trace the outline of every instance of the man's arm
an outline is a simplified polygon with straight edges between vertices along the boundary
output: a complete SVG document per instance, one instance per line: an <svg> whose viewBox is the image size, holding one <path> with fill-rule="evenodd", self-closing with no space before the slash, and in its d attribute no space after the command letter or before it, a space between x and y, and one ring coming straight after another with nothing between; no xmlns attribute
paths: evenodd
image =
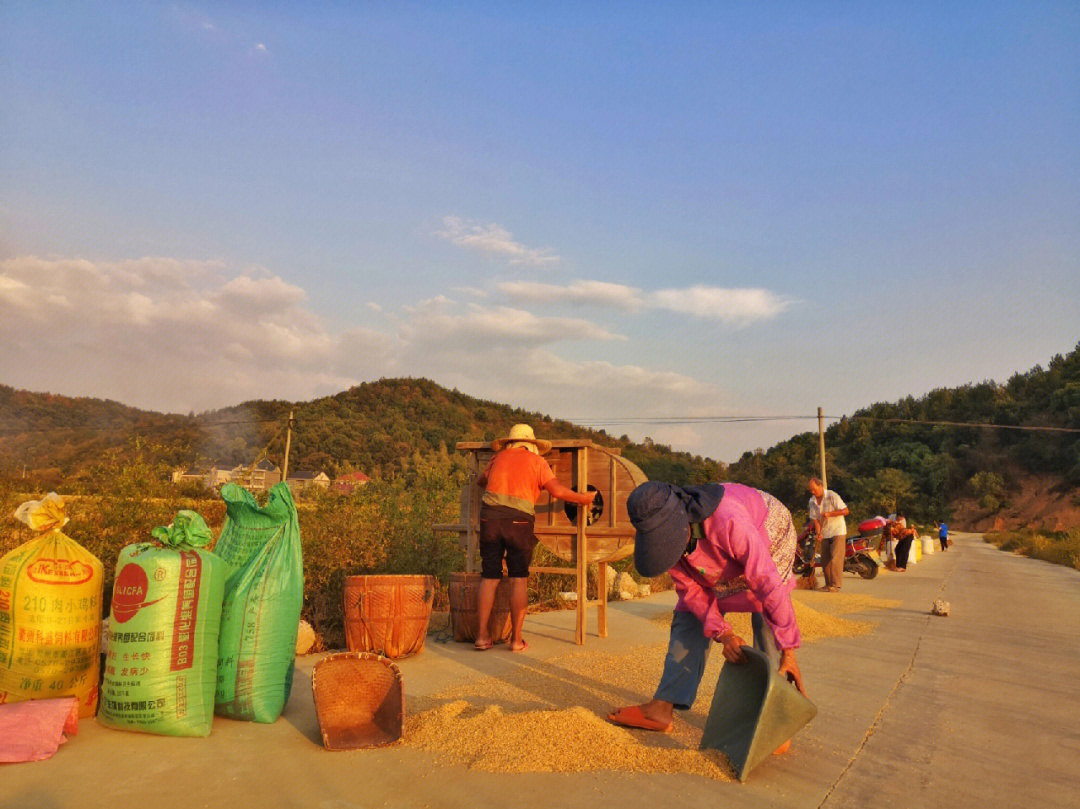
<svg viewBox="0 0 1080 809"><path fill-rule="evenodd" d="M849 510L845 503L841 500L839 496L832 492L832 497L828 499L834 508L830 511L824 512L820 515L824 519L838 517L845 517L849 515ZM823 498L822 508L825 504Z"/></svg>
<svg viewBox="0 0 1080 809"><path fill-rule="evenodd" d="M591 505L594 500L597 493L595 490L583 493L577 492L565 486L557 478L553 478L545 484L543 488L553 496L559 499L581 505Z"/></svg>

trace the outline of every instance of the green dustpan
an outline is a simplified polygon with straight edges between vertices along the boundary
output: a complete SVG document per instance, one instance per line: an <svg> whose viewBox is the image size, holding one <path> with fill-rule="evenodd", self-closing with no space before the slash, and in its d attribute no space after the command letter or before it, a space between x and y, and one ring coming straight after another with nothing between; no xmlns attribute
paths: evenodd
<svg viewBox="0 0 1080 809"><path fill-rule="evenodd" d="M769 659L763 652L745 645L742 650L748 660L740 664L725 663L722 667L700 745L700 749L717 749L725 754L740 781L745 781L751 770L768 758L776 749L810 721L817 713L817 707L775 670Z"/></svg>

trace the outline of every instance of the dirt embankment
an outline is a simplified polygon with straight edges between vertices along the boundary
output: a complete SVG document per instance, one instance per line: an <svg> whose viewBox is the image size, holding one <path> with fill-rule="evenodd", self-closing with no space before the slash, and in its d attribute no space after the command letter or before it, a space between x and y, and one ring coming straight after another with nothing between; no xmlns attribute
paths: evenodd
<svg viewBox="0 0 1080 809"><path fill-rule="evenodd" d="M1080 525L1080 487L1069 486L1063 483L1060 477L1029 476L1016 476L1017 485L1008 490L1006 504L997 512L989 513L973 498L964 498L954 504L951 528L973 531L1007 530L1023 528L1031 528L1052 531L1062 531Z"/></svg>

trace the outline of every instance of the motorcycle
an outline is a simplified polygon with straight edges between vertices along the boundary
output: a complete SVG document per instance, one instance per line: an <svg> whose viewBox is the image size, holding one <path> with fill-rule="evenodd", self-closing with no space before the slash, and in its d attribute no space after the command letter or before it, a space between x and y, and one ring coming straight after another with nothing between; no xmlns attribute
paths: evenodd
<svg viewBox="0 0 1080 809"><path fill-rule="evenodd" d="M846 538L843 568L844 572L853 572L865 579L872 579L877 576L879 564L872 554L874 546L872 537L858 535ZM816 541L818 537L812 532L799 540L796 547L796 556L793 567L795 574L800 577L812 575L815 568L821 568L821 555L816 552Z"/></svg>

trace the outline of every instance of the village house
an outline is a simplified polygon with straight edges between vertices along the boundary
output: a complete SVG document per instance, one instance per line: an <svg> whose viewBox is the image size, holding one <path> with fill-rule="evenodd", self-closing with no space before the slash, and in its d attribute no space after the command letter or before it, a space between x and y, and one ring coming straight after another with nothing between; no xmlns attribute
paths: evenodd
<svg viewBox="0 0 1080 809"><path fill-rule="evenodd" d="M266 491L281 481L281 471L277 466L268 460L264 459L253 465L239 465L232 469L230 481L235 482L253 491Z"/></svg>
<svg viewBox="0 0 1080 809"><path fill-rule="evenodd" d="M326 490L330 485L330 478L324 472L318 471L298 471L288 475L287 484L294 493L312 487L318 487Z"/></svg>
<svg viewBox="0 0 1080 809"><path fill-rule="evenodd" d="M171 483L176 484L195 483L200 485L209 486L209 470L198 471L189 468L173 470L171 477Z"/></svg>
<svg viewBox="0 0 1080 809"><path fill-rule="evenodd" d="M341 475L334 479L332 486L334 491L344 494L351 494L358 487L366 484L370 482L370 478L362 472L355 471Z"/></svg>
<svg viewBox="0 0 1080 809"><path fill-rule="evenodd" d="M211 489L218 489L227 482L235 482L253 491L266 491L281 480L280 469L269 460L263 460L253 466L240 464L234 467L212 466L208 470L200 472L193 469L173 470L171 480L173 484L192 483L199 483Z"/></svg>

